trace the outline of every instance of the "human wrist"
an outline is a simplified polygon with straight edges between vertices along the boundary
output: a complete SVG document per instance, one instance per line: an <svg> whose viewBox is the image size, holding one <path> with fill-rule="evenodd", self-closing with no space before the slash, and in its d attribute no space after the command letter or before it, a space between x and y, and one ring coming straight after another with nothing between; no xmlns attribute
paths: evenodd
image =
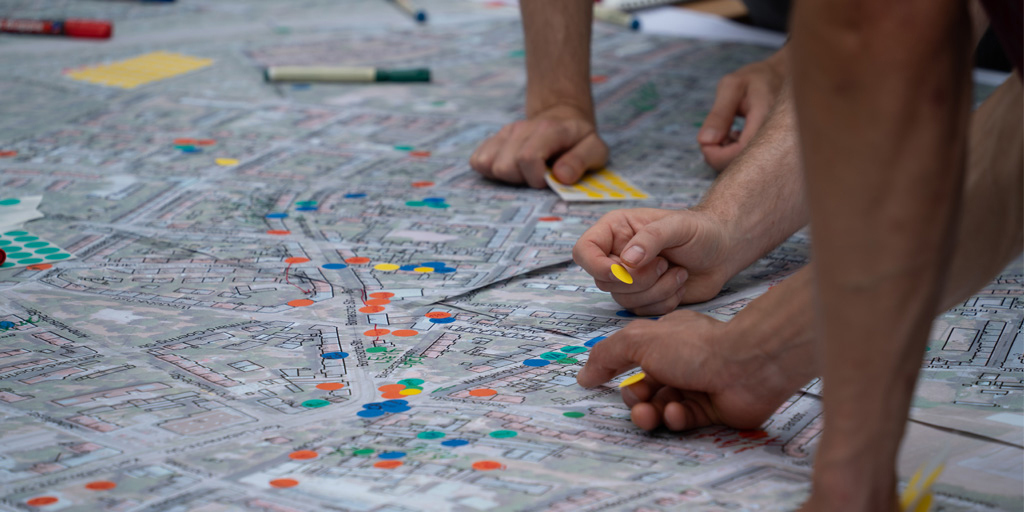
<svg viewBox="0 0 1024 512"><path fill-rule="evenodd" d="M588 97L586 101L581 101L577 98L559 97L550 97L534 101L527 100L526 109L526 119L548 118L557 119L577 119L596 126L596 120L593 106Z"/></svg>

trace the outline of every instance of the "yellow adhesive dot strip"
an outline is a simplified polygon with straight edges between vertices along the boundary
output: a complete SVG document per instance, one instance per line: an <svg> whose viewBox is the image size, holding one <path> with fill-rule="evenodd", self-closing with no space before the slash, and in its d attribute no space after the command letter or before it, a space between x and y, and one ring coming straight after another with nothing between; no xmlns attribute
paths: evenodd
<svg viewBox="0 0 1024 512"><path fill-rule="evenodd" d="M193 57L175 53L159 51L146 54L122 61L80 69L66 74L72 79L95 84L126 89L132 89L145 84L169 78L209 66L213 63L213 59Z"/></svg>
<svg viewBox="0 0 1024 512"><path fill-rule="evenodd" d="M564 201L619 201L629 199L645 199L649 196L613 171L606 169L603 169L586 174L578 183L568 185L558 182L550 171L546 174L545 179L550 188L556 192Z"/></svg>
<svg viewBox="0 0 1024 512"><path fill-rule="evenodd" d="M618 279L624 283L629 284L633 284L634 281L633 278L626 268L621 265L617 264L611 264L611 270L612 274Z"/></svg>
<svg viewBox="0 0 1024 512"><path fill-rule="evenodd" d="M620 388L629 386L634 384L643 380L646 376L644 372L640 372L623 380L619 385Z"/></svg>

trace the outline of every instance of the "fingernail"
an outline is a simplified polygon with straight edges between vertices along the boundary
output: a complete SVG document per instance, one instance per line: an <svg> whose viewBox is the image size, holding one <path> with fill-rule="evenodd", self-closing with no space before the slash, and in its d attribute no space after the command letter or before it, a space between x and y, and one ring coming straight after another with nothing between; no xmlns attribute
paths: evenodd
<svg viewBox="0 0 1024 512"><path fill-rule="evenodd" d="M567 184L573 184L576 180L576 174L573 169L567 165L563 164L555 167L552 172L560 183Z"/></svg>
<svg viewBox="0 0 1024 512"><path fill-rule="evenodd" d="M638 246L634 245L626 250L621 256L623 261L632 265L638 264L643 258L645 253L644 249Z"/></svg>
<svg viewBox="0 0 1024 512"><path fill-rule="evenodd" d="M658 276L662 275L667 271L668 267L668 262L665 260L661 260L658 265L657 268L657 272Z"/></svg>
<svg viewBox="0 0 1024 512"><path fill-rule="evenodd" d="M688 273L683 270L680 270L680 271L676 273L676 277L677 287L683 285L686 281L688 277Z"/></svg>
<svg viewBox="0 0 1024 512"><path fill-rule="evenodd" d="M702 128L698 134L698 142L705 144L709 144L713 143L717 141L719 137L718 131L712 128Z"/></svg>

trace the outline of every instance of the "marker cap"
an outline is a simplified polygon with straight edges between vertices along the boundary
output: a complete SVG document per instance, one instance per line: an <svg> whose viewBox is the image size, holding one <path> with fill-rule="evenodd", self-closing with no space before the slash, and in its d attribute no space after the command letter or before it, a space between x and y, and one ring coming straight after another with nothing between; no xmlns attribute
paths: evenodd
<svg viewBox="0 0 1024 512"><path fill-rule="evenodd" d="M426 68L418 68L414 69L402 69L388 70L378 69L376 72L376 81L381 82L385 81L396 82L430 82L431 78L430 73L430 69Z"/></svg>
<svg viewBox="0 0 1024 512"><path fill-rule="evenodd" d="M112 34L113 25L107 21L82 19L66 19L64 22L64 34L74 37L87 38L110 38Z"/></svg>

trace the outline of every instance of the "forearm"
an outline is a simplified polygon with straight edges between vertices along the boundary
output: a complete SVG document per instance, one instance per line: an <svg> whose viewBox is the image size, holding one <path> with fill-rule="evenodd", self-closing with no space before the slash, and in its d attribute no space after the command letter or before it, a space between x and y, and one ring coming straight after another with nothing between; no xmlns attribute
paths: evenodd
<svg viewBox="0 0 1024 512"><path fill-rule="evenodd" d="M526 110L528 118L555 105L569 105L594 120L594 111L590 88L590 45L593 1L589 0L523 0L520 4L525 35L527 82Z"/></svg>
<svg viewBox="0 0 1024 512"><path fill-rule="evenodd" d="M877 0L837 0L829 3L813 2L798 5L794 20L794 89L812 220L816 281L819 303L816 317L824 348L825 409L827 425L816 463L815 493L824 493L850 509L885 510L893 505L893 466L927 335L942 293L942 280L950 260L964 166L965 127L969 104L969 29L964 5L954 0L893 3Z"/></svg>
<svg viewBox="0 0 1024 512"><path fill-rule="evenodd" d="M791 86L788 82L783 88L767 120L750 144L718 178L695 210L710 212L726 226L733 261L730 269L733 274L745 268L771 250L807 223L809 214L805 198Z"/></svg>

